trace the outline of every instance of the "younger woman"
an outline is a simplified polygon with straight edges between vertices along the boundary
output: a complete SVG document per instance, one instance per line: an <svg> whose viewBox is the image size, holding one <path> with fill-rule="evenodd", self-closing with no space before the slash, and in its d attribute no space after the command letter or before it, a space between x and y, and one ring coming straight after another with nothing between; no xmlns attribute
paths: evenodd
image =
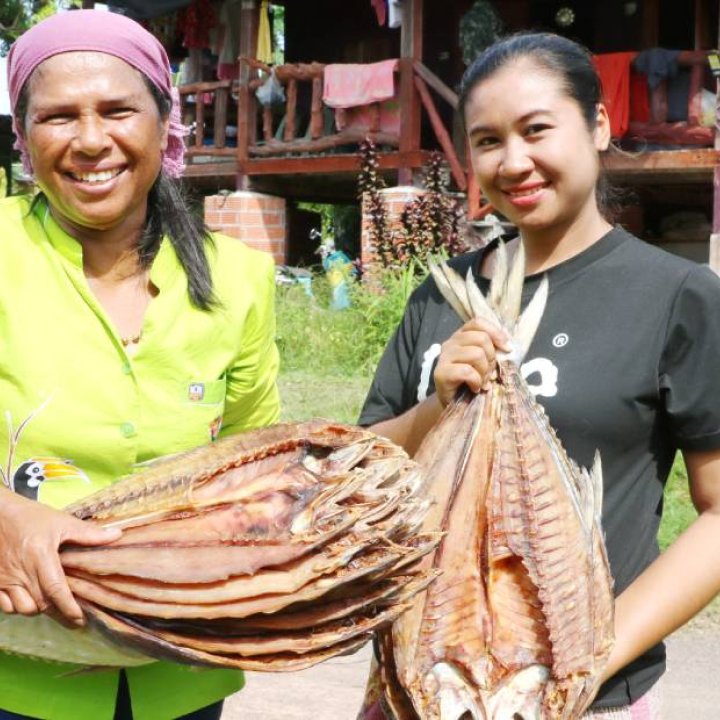
<svg viewBox="0 0 720 720"><path fill-rule="evenodd" d="M720 282L710 270L655 249L610 223L603 211L600 185L600 154L608 148L611 128L589 52L571 41L551 34L524 34L505 38L486 50L465 73L460 104L470 143L473 170L487 199L518 227L528 260L524 300L530 299L543 275L549 278L550 293L546 311L521 371L573 459L589 468L597 448L602 456L605 487L603 522L616 593L616 645L590 716L602 718L660 718L658 681L665 668L664 638L700 611L720 590L720 390L716 361L720 354ZM380 363L359 421L413 451L462 383L480 393L506 340L502 332L476 319L463 326L430 279L416 291ZM662 510L663 490L677 450L682 451L699 517L661 557L656 538ZM470 267L484 293L493 268L495 244L450 262L464 276Z"/></svg>

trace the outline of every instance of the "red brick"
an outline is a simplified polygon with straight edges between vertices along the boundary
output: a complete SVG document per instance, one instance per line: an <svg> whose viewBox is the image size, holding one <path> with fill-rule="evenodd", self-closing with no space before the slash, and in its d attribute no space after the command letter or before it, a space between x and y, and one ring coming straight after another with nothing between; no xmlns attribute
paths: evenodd
<svg viewBox="0 0 720 720"><path fill-rule="evenodd" d="M218 231L224 234L237 239L243 239L240 229L236 226L229 227L223 227Z"/></svg>
<svg viewBox="0 0 720 720"><path fill-rule="evenodd" d="M271 240L275 240L284 241L286 236L285 229L278 227L267 227L266 230L266 237Z"/></svg>
<svg viewBox="0 0 720 720"><path fill-rule="evenodd" d="M244 211L237 213L238 222L239 222L247 226L264 226L268 224L277 224L277 217L269 214L257 211Z"/></svg>

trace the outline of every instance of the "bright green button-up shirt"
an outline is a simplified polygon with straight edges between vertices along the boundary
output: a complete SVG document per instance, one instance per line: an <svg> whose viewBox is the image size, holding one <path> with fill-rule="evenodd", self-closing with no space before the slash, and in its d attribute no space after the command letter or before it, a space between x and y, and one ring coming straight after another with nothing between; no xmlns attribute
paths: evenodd
<svg viewBox="0 0 720 720"><path fill-rule="evenodd" d="M194 308L188 299L186 279L169 241L164 240L151 268L151 280L160 292L148 305L139 346L132 356L127 354L114 327L88 287L82 268L82 247L56 224L42 201L32 212L28 198L0 200L0 336L3 348L0 358L0 411L9 413L15 427L37 410L21 434L12 466L17 491L59 508L130 473L136 464L203 444L216 437L276 422L279 412L276 378L278 361L274 338L274 269L271 257L224 236L215 236L215 246L208 251L218 306L209 313ZM71 674L78 666L45 663L0 654L0 709L53 720L110 720L113 716L118 673ZM127 671L135 720L168 720L213 702L241 688L241 672L197 669L160 662ZM8 434L5 421L0 422L0 463L4 468Z"/></svg>

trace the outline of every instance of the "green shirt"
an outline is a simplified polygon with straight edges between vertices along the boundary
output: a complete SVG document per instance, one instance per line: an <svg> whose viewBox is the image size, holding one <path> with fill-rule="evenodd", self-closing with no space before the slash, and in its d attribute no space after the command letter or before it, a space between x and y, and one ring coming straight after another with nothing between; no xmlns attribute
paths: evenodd
<svg viewBox="0 0 720 720"><path fill-rule="evenodd" d="M129 357L109 319L90 290L82 270L82 247L56 224L42 201L31 214L28 198L11 198L0 201L0 336L4 342L0 366L0 411L9 413L15 429L35 411L20 436L12 466L16 490L59 508L132 472L136 464L201 445L216 437L276 422L279 412L276 382L278 359L274 339L274 267L270 255L250 249L237 240L217 235L208 253L218 306L208 313L194 308L188 298L186 277L168 240L164 240L153 263L150 278L160 293L149 303L137 352ZM0 709L53 720L112 720L118 679L117 671L72 674L78 666L39 662L0 653ZM160 662L127 671L135 720L168 720L213 702L239 689L244 681L239 671L201 670ZM5 419L0 424L0 463L5 467L8 434Z"/></svg>

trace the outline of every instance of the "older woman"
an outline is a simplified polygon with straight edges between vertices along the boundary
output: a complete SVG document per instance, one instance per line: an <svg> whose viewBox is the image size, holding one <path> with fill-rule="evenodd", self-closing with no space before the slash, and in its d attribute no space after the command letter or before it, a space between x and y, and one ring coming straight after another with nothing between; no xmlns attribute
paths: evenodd
<svg viewBox="0 0 720 720"><path fill-rule="evenodd" d="M0 447L13 447L12 463L5 473L15 493L0 487L0 610L5 613L51 613L68 624L83 624L83 615L67 586L57 554L61 543L103 544L117 535L74 519L55 509L130 472L135 464L201 444L218 436L275 422L278 415L273 310L273 268L271 258L228 238L212 235L188 209L174 179L182 171L183 133L172 98L168 60L159 42L133 21L104 11L74 11L54 15L25 33L10 50L8 72L16 133L27 171L31 171L41 192L33 199L11 197L0 204L0 331L4 349L0 365L0 408L17 427L29 417L19 433L0 427ZM31 717L64 720L219 718L222 698L243 686L241 673L215 670L201 671L163 663L126 671L73 674L74 666L61 666L0 654L0 718Z"/></svg>

